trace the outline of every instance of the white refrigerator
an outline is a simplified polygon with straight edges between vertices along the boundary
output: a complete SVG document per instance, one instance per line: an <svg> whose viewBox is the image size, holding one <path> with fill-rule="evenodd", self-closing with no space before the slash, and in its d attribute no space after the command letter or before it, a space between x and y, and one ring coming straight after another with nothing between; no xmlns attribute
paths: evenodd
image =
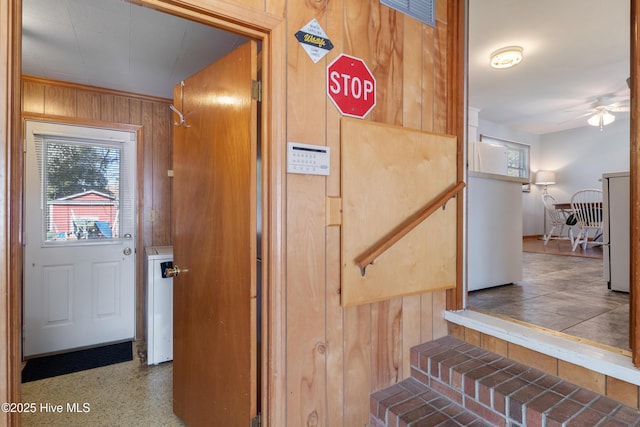
<svg viewBox="0 0 640 427"><path fill-rule="evenodd" d="M619 173L607 173L602 175L603 197L603 264L604 277L608 284L608 288L615 291L629 292L630 258L629 252L630 240L630 183L629 172L621 172Z"/></svg>

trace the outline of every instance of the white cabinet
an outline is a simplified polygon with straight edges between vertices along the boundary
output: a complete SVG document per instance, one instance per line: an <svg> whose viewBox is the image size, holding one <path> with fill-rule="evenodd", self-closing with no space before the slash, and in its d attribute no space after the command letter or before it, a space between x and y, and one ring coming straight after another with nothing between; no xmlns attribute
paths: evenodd
<svg viewBox="0 0 640 427"><path fill-rule="evenodd" d="M467 279L469 291L507 284L522 280L522 179L473 172L469 172L468 185L468 225L467 230L468 252L468 262Z"/></svg>
<svg viewBox="0 0 640 427"><path fill-rule="evenodd" d="M147 287L147 363L151 365L173 360L173 278L165 277L164 270L172 265L173 257L172 246L146 247L145 253L146 257L145 270L145 275Z"/></svg>

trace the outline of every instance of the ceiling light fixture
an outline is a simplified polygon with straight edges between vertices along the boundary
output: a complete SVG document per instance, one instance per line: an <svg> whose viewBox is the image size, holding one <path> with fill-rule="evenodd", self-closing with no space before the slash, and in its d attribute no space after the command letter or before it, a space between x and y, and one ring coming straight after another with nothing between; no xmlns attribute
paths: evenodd
<svg viewBox="0 0 640 427"><path fill-rule="evenodd" d="M615 121L615 116L608 111L604 108L599 108L597 112L587 120L589 125L599 127L602 132L603 127L612 123Z"/></svg>
<svg viewBox="0 0 640 427"><path fill-rule="evenodd" d="M522 61L523 57L523 48L518 46L510 46L498 50L494 52L490 55L491 67L495 68L500 69L510 68L518 64Z"/></svg>

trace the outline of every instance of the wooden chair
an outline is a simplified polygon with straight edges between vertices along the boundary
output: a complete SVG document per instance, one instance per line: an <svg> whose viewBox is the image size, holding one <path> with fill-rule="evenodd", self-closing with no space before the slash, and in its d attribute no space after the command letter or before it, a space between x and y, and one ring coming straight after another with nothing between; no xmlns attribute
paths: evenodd
<svg viewBox="0 0 640 427"><path fill-rule="evenodd" d="M573 226L567 223L567 215L564 210L556 209L555 205L557 204L556 198L548 194L543 194L542 199L544 206L546 215L551 226L551 229L543 236L544 244L545 246L550 239L559 240L570 240L572 247L574 243ZM567 237L563 237L563 232L566 225L568 228ZM553 233L558 228L558 234L554 236Z"/></svg>
<svg viewBox="0 0 640 427"><path fill-rule="evenodd" d="M599 236L602 232L603 215L602 208L602 190L596 189L586 189L574 193L571 199L571 207L579 228L579 231L573 243L573 251L575 251L578 245L582 245L583 250L586 250L588 244L600 245L603 243L596 241ZM589 240L589 233L592 229L594 233L591 243Z"/></svg>

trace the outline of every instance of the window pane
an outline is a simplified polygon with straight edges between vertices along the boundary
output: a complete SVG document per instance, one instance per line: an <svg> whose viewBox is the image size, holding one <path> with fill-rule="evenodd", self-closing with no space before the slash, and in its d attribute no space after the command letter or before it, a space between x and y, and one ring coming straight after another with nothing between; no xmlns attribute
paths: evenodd
<svg viewBox="0 0 640 427"><path fill-rule="evenodd" d="M47 139L44 146L45 170L43 186L46 210L43 208L46 234L44 238L46 242L87 240L117 238L119 227L121 149L111 146L104 146L74 141L62 141L58 139Z"/></svg>

